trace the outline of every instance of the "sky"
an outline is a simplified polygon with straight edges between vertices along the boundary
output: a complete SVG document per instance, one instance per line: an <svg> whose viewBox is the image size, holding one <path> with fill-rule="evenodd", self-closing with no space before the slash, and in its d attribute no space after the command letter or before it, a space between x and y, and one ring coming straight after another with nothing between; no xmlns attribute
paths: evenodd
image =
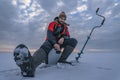
<svg viewBox="0 0 120 80"><path fill-rule="evenodd" d="M42 45L45 40L47 29L48 26L51 21L53 21L54 17L58 16L61 11L63 11L67 14L67 18L66 22L70 24L69 29L71 37L75 38L79 41L77 45L76 50L80 51L84 44L91 30L94 26L100 25L102 19L95 14L95 12L98 7L100 8L99 12L100 14L105 16L106 18L105 24L100 28L95 29L86 47L85 48L84 52L89 52L96 53L100 52L105 53L119 53L120 51L120 0L0 0L0 48L0 52L13 52L14 49L17 45L22 43L28 46L29 49L34 52L37 49Z"/></svg>

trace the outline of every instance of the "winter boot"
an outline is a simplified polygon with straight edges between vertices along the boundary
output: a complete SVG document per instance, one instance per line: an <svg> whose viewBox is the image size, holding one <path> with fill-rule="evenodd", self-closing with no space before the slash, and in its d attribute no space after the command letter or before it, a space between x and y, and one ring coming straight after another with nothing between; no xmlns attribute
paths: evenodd
<svg viewBox="0 0 120 80"><path fill-rule="evenodd" d="M28 62L24 63L21 65L20 66L21 70L21 74L25 77L34 77L35 68L34 67L32 58L30 58Z"/></svg>
<svg viewBox="0 0 120 80"><path fill-rule="evenodd" d="M17 65L20 67L22 76L27 77L34 77L34 69L32 57L29 50L28 49L24 44L21 44L17 46L14 51L14 59Z"/></svg>
<svg viewBox="0 0 120 80"><path fill-rule="evenodd" d="M66 46L59 60L57 61L60 63L70 63L65 60L67 59L74 49L74 47L68 46Z"/></svg>

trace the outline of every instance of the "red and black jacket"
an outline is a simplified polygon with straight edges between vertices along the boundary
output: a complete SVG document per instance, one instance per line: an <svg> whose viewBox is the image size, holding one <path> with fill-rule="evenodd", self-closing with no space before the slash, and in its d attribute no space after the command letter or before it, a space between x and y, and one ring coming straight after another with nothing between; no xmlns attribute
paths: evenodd
<svg viewBox="0 0 120 80"><path fill-rule="evenodd" d="M58 40L62 37L65 39L70 37L69 30L68 32L68 27L65 25L61 25L63 24L58 23L55 21L54 21L50 23L48 27L46 40L48 40L53 46L56 42L57 43Z"/></svg>

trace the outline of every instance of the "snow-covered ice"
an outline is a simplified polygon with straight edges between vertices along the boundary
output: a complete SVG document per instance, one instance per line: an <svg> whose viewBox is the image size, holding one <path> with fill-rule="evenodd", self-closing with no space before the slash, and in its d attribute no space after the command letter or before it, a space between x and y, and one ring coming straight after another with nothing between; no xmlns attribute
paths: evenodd
<svg viewBox="0 0 120 80"><path fill-rule="evenodd" d="M52 79L57 80L120 80L120 54L118 53L89 53L83 54L79 61L80 61L80 63L75 65L75 66L66 65L62 65L65 67L59 68L56 66L52 66L47 68L43 68L41 69L38 67L35 73L35 77L33 78L24 78L20 75L20 71L18 67L15 63L13 59L13 54L9 53L0 53L0 80L54 80ZM74 60L76 54L72 54L69 58L68 60Z"/></svg>

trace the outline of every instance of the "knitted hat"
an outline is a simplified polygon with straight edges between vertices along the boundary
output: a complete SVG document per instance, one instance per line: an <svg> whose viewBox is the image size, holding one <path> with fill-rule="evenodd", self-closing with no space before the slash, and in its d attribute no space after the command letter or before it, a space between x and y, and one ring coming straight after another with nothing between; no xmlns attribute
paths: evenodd
<svg viewBox="0 0 120 80"><path fill-rule="evenodd" d="M66 16L65 12L61 12L59 15L59 18L64 17L65 17L66 20L67 16Z"/></svg>

